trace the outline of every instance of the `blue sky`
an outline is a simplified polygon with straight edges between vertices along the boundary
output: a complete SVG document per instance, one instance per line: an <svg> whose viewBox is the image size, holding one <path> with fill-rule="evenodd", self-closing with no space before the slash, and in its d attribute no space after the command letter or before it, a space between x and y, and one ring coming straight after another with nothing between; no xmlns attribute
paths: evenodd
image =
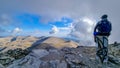
<svg viewBox="0 0 120 68"><path fill-rule="evenodd" d="M6 32L2 35L14 35L12 34L17 35L31 35L31 34L35 36L34 33L32 32L36 31L40 33L39 35L37 33L36 37L37 35L40 36L42 36L47 35L45 36L51 35L49 33L52 29L54 24L58 29L59 27L62 28L63 27L68 28L68 24L72 23L73 21L73 19L68 17L66 17L64 16L58 19L53 21L49 21L45 22L41 21L41 17L43 16L31 13L15 13L13 14L9 14L10 18L12 21L8 21L10 22L8 24L10 25L4 25L8 27L1 27L4 29L8 31L9 31L11 32ZM16 28L18 28L18 32L12 33ZM4 14L3 17L4 18L5 17L6 19L8 15ZM65 34L70 34L68 32ZM63 31L65 30L62 31L64 32L67 30ZM20 29L20 33L19 31Z"/></svg>
<svg viewBox="0 0 120 68"><path fill-rule="evenodd" d="M19 28L21 28L25 31L22 32L26 31L30 31L39 30L42 34L42 32L46 32L48 34L50 30L51 32L52 25L54 25L58 27L66 27L68 26L64 24L68 24L73 22L71 18L64 17L60 18L60 20L53 21L43 22L41 20L41 16L39 15L31 14L27 13L23 13L21 14L17 14L14 19L15 19L16 22L20 22L21 23Z"/></svg>
<svg viewBox="0 0 120 68"><path fill-rule="evenodd" d="M38 15L31 14L27 13L23 13L21 14L17 14L15 17L16 22L20 22L21 24L21 28L25 30L26 31L31 31L35 29L39 29L40 30L44 29L45 30L49 30L50 26L47 25L49 24L45 24L41 22L40 21L40 16ZM46 29L45 27L46 25Z"/></svg>

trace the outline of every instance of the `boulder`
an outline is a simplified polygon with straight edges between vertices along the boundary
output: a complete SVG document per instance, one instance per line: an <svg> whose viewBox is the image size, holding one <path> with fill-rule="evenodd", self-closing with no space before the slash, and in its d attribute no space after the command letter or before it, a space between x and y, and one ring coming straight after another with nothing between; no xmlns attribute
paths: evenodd
<svg viewBox="0 0 120 68"><path fill-rule="evenodd" d="M29 52L28 50L23 50L20 48L18 48L13 50L9 50L8 49L7 54L16 59L19 59L27 55Z"/></svg>
<svg viewBox="0 0 120 68"><path fill-rule="evenodd" d="M43 49L35 49L33 50L32 51L32 52L34 55L39 57L40 58L45 56L49 54L49 52L47 50Z"/></svg>
<svg viewBox="0 0 120 68"><path fill-rule="evenodd" d="M0 64L0 68L6 68L1 64Z"/></svg>

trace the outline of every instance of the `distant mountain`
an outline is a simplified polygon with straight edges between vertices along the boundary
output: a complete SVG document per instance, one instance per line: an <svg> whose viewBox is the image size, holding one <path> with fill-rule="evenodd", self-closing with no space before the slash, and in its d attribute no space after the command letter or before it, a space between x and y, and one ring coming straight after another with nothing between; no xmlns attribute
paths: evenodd
<svg viewBox="0 0 120 68"><path fill-rule="evenodd" d="M33 49L31 48L42 46L44 43L44 46L49 45L55 48L59 48L60 49L66 47L71 47L76 48L78 45L78 43L71 40L71 41L66 40L62 38L54 37L43 37L41 38L34 43L33 44L29 49Z"/></svg>
<svg viewBox="0 0 120 68"><path fill-rule="evenodd" d="M45 43L50 44L55 47L58 48L68 47L72 47L76 48L78 45L78 43L71 40L69 41L61 38L55 37L50 37L44 41L42 42Z"/></svg>
<svg viewBox="0 0 120 68"><path fill-rule="evenodd" d="M4 51L11 49L13 49L20 48L25 49L29 47L31 47L32 44L38 40L39 39L33 36L17 36L15 37L8 37L0 38L0 48L2 48L6 47L6 49Z"/></svg>
<svg viewBox="0 0 120 68"><path fill-rule="evenodd" d="M78 45L78 43L74 41L70 40L69 41L65 39L56 37L47 37L43 36L41 37L27 36L18 36L14 37L11 36L7 37L0 38L0 47L2 48L6 47L6 50L5 51L9 49L21 48L24 49L31 47L32 49L32 47L40 45L42 43L50 44L52 46L56 48L71 47L77 47Z"/></svg>

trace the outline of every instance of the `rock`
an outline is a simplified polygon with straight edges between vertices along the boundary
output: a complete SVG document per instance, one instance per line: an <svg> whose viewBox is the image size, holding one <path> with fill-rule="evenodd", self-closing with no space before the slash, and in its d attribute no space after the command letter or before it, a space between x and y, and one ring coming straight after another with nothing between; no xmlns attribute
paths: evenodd
<svg viewBox="0 0 120 68"><path fill-rule="evenodd" d="M45 56L49 54L50 53L46 50L42 49L36 49L31 51L35 54L37 55L35 56L38 56L40 58Z"/></svg>
<svg viewBox="0 0 120 68"><path fill-rule="evenodd" d="M66 54L75 54L74 50L71 48L65 47L60 50L62 51Z"/></svg>
<svg viewBox="0 0 120 68"><path fill-rule="evenodd" d="M9 57L4 56L0 57L0 64L1 64L5 66L6 66L10 64L14 61L14 58L10 57Z"/></svg>
<svg viewBox="0 0 120 68"><path fill-rule="evenodd" d="M34 57L30 55L27 55L27 56L21 59L14 61L12 65L11 65L6 68L39 68L39 66L41 62L39 59L39 58Z"/></svg>
<svg viewBox="0 0 120 68"><path fill-rule="evenodd" d="M119 65L120 65L120 58L117 58L111 55L109 55L108 60L109 61L112 63Z"/></svg>
<svg viewBox="0 0 120 68"><path fill-rule="evenodd" d="M95 57L90 55L92 54L90 53L96 52L92 50L96 50L92 47L90 48L92 49L91 51L89 47L80 47L78 48L69 48L71 49L67 48L63 48L65 49L61 50L65 52L65 55L64 56L69 68L98 68L98 67L95 62L95 59L90 59L93 58ZM87 50L88 48L89 53L84 52L84 50ZM91 63L92 63L92 64L91 65Z"/></svg>
<svg viewBox="0 0 120 68"><path fill-rule="evenodd" d="M49 52L54 53L59 53L57 49L50 49Z"/></svg>
<svg viewBox="0 0 120 68"><path fill-rule="evenodd" d="M12 50L7 50L9 51L0 53L0 64L1 64L6 67L13 63L13 61L16 61L14 60L19 59L25 57L29 52L27 50L23 50L19 48Z"/></svg>
<svg viewBox="0 0 120 68"><path fill-rule="evenodd" d="M52 60L47 62L43 62L40 64L40 68L67 68L67 63L64 61L59 62L61 61L59 60Z"/></svg>
<svg viewBox="0 0 120 68"><path fill-rule="evenodd" d="M67 65L68 64L64 61L62 61L62 62L58 64L58 68L68 68Z"/></svg>
<svg viewBox="0 0 120 68"><path fill-rule="evenodd" d="M109 53L108 56L109 54L108 59L108 60L110 63L111 64L114 66L120 66L120 43L115 42L114 44L109 45L109 51L108 51Z"/></svg>
<svg viewBox="0 0 120 68"><path fill-rule="evenodd" d="M83 61L87 61L86 60L78 56L73 54L74 55L70 54L69 54L65 55L65 57L67 59L65 59L67 62L70 68L77 68L75 67L80 68L83 66L87 66L87 64Z"/></svg>
<svg viewBox="0 0 120 68"><path fill-rule="evenodd" d="M60 60L52 60L48 63L50 64L50 68L57 68L60 62Z"/></svg>
<svg viewBox="0 0 120 68"><path fill-rule="evenodd" d="M120 44L119 43L115 43L110 45L109 46L109 54L115 56L115 57L119 57L120 59Z"/></svg>
<svg viewBox="0 0 120 68"><path fill-rule="evenodd" d="M0 64L0 68L6 68L1 64Z"/></svg>
<svg viewBox="0 0 120 68"><path fill-rule="evenodd" d="M41 68L50 68L50 64L47 62L41 62L40 66L38 67Z"/></svg>
<svg viewBox="0 0 120 68"><path fill-rule="evenodd" d="M0 48L0 52L6 49L8 47L2 47L4 48Z"/></svg>
<svg viewBox="0 0 120 68"><path fill-rule="evenodd" d="M44 62L39 59L49 54L50 53L46 50L42 49L37 49L35 50L31 50L33 51L26 56L25 57L15 61L14 62L12 65L8 66L8 68L15 68L13 67L20 68L39 68L41 64L42 65L44 66L45 64L42 63ZM48 67L49 67L49 66L48 65Z"/></svg>
<svg viewBox="0 0 120 68"><path fill-rule="evenodd" d="M20 48L19 48L12 50L8 50L7 53L8 54L12 57L16 59L19 59L27 55L29 52L28 50L23 50Z"/></svg>
<svg viewBox="0 0 120 68"><path fill-rule="evenodd" d="M43 61L39 59L41 57L37 56L34 56L37 54L30 53L30 54L26 56L26 57L16 61L15 60L13 64L7 67L8 68L67 68L67 63L65 63L65 61L60 62L60 60L55 60L47 61ZM43 51L45 50L40 50ZM42 57L43 57L43 56L42 55Z"/></svg>

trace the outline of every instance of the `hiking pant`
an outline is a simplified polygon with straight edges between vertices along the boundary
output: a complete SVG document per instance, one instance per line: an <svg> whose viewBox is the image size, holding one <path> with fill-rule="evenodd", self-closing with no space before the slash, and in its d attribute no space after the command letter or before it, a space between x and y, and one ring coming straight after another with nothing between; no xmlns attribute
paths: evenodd
<svg viewBox="0 0 120 68"><path fill-rule="evenodd" d="M108 36L95 36L95 40L97 48L96 51L97 51L96 54L99 58L102 63L105 61L107 62L108 60Z"/></svg>

